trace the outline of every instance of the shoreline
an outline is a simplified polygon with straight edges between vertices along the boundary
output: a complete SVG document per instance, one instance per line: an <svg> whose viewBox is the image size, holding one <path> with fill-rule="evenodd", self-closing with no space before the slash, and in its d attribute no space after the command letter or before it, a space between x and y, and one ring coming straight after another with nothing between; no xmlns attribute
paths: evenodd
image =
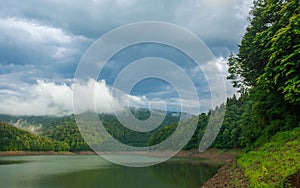
<svg viewBox="0 0 300 188"><path fill-rule="evenodd" d="M192 158L209 159L223 162L224 163L231 161L235 158L236 154L236 150L223 150L211 148L203 152L199 152L195 149L186 151L187 150L182 150L177 153L174 157L185 158ZM73 152L69 151L63 151L59 152L53 151L0 151L0 157L3 156L22 156L43 155L97 155L97 153L93 151L77 151ZM157 153L145 152L130 152L130 154L142 154L152 156L167 156L168 152ZM103 154L110 154L113 152L103 152ZM124 154L129 153L127 152L119 152L117 153Z"/></svg>
<svg viewBox="0 0 300 188"><path fill-rule="evenodd" d="M209 149L203 152L199 152L199 151L195 149L191 150L182 150L180 151L175 155L170 158L183 158L198 159L202 160L203 163L210 164L217 164L221 165L221 167L228 163L232 162L235 158L237 151L235 150L224 150L212 148ZM52 156L63 155L67 156L86 155L98 155L96 152L92 151L78 151L74 152L68 151L61 152L49 151L0 151L0 161L2 156L3 157L26 156L44 156L48 155L49 156L54 155ZM117 154L131 154L142 155L152 157L165 157L169 156L170 153L168 151L156 152L143 152L139 151L141 152L101 152L102 155Z"/></svg>

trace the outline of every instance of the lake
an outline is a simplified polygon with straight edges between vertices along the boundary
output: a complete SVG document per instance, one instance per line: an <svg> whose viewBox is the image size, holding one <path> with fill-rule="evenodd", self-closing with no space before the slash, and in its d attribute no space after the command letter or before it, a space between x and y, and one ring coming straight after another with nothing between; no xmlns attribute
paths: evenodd
<svg viewBox="0 0 300 188"><path fill-rule="evenodd" d="M198 159L173 158L163 163L154 166L138 168L119 166L106 161L97 155L73 155L69 156L65 155L53 156L26 156L0 157L0 187L28 187L32 188L37 187L68 187L72 188L77 187L121 188L195 188L200 186L217 172L219 165L209 165Z"/></svg>

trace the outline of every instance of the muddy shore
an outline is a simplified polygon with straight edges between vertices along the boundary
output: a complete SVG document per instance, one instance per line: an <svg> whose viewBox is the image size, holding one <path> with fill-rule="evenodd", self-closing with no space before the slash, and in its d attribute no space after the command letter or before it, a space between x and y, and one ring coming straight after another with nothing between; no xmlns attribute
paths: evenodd
<svg viewBox="0 0 300 188"><path fill-rule="evenodd" d="M224 163L232 160L235 156L236 152L232 150L228 151L219 150L215 149L210 149L203 152L198 152L197 150L181 151L176 154L175 157L194 158L200 158L205 159L216 160ZM45 151L0 151L0 156L20 156L41 155L95 155L96 153L92 151L87 151L71 152L67 151L65 152ZM141 152L132 152L129 154L143 154L151 156L165 156L169 154L168 152L157 153L157 152L153 153L149 152L145 153ZM109 154L112 152L101 152L104 154ZM118 152L121 154L127 152Z"/></svg>

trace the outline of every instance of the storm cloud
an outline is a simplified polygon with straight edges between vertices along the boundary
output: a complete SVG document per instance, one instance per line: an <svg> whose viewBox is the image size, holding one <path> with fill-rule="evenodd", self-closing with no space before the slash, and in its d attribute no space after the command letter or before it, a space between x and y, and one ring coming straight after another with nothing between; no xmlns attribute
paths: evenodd
<svg viewBox="0 0 300 188"><path fill-rule="evenodd" d="M193 0L181 1L177 0L167 1L155 0L151 1L141 0L89 0L85 1L75 0L46 0L42 1L36 0L19 1L15 0L1 2L0 13L0 97L1 101L0 108L0 113L24 114L28 115L33 114L67 114L72 112L70 101L74 74L81 57L92 43L104 34L117 27L134 22L147 21L161 21L179 25L193 32L205 42L216 57L219 67L225 79L227 67L226 62L229 52L235 52L248 23L247 19L252 0ZM151 95L166 101L168 104L176 106L178 99L160 95L161 91L152 92L145 98L143 92L136 91L132 98L136 97L142 106L147 103ZM227 95L231 95L236 91L226 81ZM101 85L102 93L108 92L109 86ZM186 105L192 105L193 101L185 101ZM102 109L107 112L111 110L108 106ZM129 60L136 54L127 54ZM57 91L52 94L49 88ZM19 107L13 111L12 107ZM107 93L104 98L110 97Z"/></svg>

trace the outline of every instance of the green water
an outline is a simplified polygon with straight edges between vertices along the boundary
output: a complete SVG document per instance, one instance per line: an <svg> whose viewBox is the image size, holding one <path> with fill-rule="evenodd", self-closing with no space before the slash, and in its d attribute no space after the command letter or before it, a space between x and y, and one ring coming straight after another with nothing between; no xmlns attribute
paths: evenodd
<svg viewBox="0 0 300 188"><path fill-rule="evenodd" d="M29 156L7 157L0 157L0 187L28 187L32 188L37 187L68 187L73 188L80 187L119 188L194 188L198 187L215 174L219 166L217 165L208 165L196 159L182 159L176 158L154 166L139 168L125 167L112 164L104 160L100 157L96 155L82 155L78 156Z"/></svg>

